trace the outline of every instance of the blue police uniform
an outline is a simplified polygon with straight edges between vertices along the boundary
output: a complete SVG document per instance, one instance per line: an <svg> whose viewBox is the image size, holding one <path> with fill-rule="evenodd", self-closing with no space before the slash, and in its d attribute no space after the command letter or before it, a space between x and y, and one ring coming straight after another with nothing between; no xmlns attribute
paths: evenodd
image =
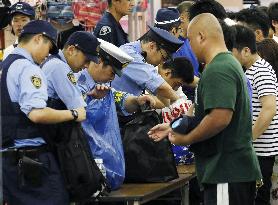
<svg viewBox="0 0 278 205"><path fill-rule="evenodd" d="M18 47L0 64L3 71L1 78L1 103L2 139L4 140L2 145L3 163L3 189L4 201L11 205L20 204L60 205L69 204L68 195L65 189L63 180L56 161L52 153L48 151L45 140L44 135L46 127L34 123L29 120L27 116L34 109L41 109L46 107L47 93L47 86L45 77L41 69L37 66L32 57L25 49ZM26 25L21 33L41 33L46 36L51 40L55 30L49 23L41 21L34 21ZM54 46L52 52L56 51Z"/></svg>
<svg viewBox="0 0 278 205"><path fill-rule="evenodd" d="M117 90L127 92L132 94L138 96L146 89L152 93L155 93L158 87L165 82L164 80L158 73L154 66L146 63L144 58L141 53L142 51L140 41L136 41L124 45L119 47L135 59L121 72L123 73L121 77L116 76L111 86Z"/></svg>
<svg viewBox="0 0 278 205"><path fill-rule="evenodd" d="M63 101L63 102L69 110L74 109L81 107L85 107L86 105L80 92L76 85L76 79L64 56L63 52L60 50L57 58L52 58L47 61L42 67L42 69L47 79L47 85L48 85L47 89L49 98L59 99Z"/></svg>
<svg viewBox="0 0 278 205"><path fill-rule="evenodd" d="M128 33L127 35L121 26L120 23L116 21L116 20L111 13L107 12L105 12L105 13L98 23L97 24L94 30L95 37L96 36L119 47L124 44L129 42L128 37Z"/></svg>
<svg viewBox="0 0 278 205"><path fill-rule="evenodd" d="M199 63L190 45L188 38L179 37L179 39L183 41L184 43L181 47L177 52L173 54L173 57L187 57L190 61L194 69L194 75L198 77L200 76L199 73Z"/></svg>

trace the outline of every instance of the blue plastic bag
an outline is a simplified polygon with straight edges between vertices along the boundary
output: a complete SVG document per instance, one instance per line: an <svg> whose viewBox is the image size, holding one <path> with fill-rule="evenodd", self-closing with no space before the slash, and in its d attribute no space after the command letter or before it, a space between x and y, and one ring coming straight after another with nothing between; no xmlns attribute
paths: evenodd
<svg viewBox="0 0 278 205"><path fill-rule="evenodd" d="M99 158L103 159L103 162L106 169L106 177L110 185L112 190L119 188L122 184L124 180L125 174L125 165L123 149L115 104L112 91L111 91L102 99L93 99L88 96L86 101L87 101L86 113L87 119L81 124L88 139L93 156L95 159Z"/></svg>

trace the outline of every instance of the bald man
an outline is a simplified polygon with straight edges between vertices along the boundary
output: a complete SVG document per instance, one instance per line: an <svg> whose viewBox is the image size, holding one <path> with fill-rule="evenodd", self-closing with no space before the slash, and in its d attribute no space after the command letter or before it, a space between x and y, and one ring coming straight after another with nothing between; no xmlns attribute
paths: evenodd
<svg viewBox="0 0 278 205"><path fill-rule="evenodd" d="M222 29L218 21L212 14L205 13L197 16L190 22L188 30L188 37L193 50L199 61L205 63L206 65L197 88L197 95L195 101L195 117L201 122L193 130L184 134L175 132L172 130L187 130L183 120L177 121L171 125L167 124L160 124L151 129L149 133L150 137L157 141L168 135L170 140L173 144L184 145L190 145L195 155L197 176L199 182L204 190L204 204L207 205L253 205L255 197L256 187L256 180L261 180L261 175L258 161L252 146L252 124L249 99L246 83L246 79L240 64L227 49L225 45Z"/></svg>

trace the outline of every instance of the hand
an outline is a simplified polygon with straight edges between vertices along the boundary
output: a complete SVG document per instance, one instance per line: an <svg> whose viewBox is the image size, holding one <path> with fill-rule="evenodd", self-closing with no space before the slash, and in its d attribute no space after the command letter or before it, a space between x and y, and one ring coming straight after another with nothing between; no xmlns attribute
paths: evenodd
<svg viewBox="0 0 278 205"><path fill-rule="evenodd" d="M168 136L169 136L169 139L172 144L179 145L187 145L191 144L188 135L185 135L177 133L171 130Z"/></svg>
<svg viewBox="0 0 278 205"><path fill-rule="evenodd" d="M98 84L94 87L95 88L86 94L93 97L96 99L100 99L106 96L108 91L112 88L108 86L103 84Z"/></svg>
<svg viewBox="0 0 278 205"><path fill-rule="evenodd" d="M86 111L84 107L80 107L80 108L75 109L78 113L78 118L75 120L78 122L84 121L86 118Z"/></svg>
<svg viewBox="0 0 278 205"><path fill-rule="evenodd" d="M169 123L162 123L164 124L159 124L150 129L150 131L148 133L149 137L155 141L156 142L157 142L163 139L168 136L168 135L172 129L171 128Z"/></svg>
<svg viewBox="0 0 278 205"><path fill-rule="evenodd" d="M154 108L156 103L155 99L151 96L149 95L141 95L143 96L138 96L137 98L137 102L139 106L140 106L148 102L150 104L151 108Z"/></svg>

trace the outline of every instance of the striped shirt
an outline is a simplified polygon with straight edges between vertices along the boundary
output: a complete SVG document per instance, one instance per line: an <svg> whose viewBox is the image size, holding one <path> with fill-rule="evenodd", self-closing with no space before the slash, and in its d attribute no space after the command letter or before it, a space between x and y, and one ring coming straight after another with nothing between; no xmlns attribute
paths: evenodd
<svg viewBox="0 0 278 205"><path fill-rule="evenodd" d="M263 59L259 59L246 71L246 75L250 82L252 86L253 95L252 96L253 121L253 125L257 119L262 108L259 98L263 96L269 95L273 95L277 96L277 89L278 87L276 75L270 64ZM268 128L258 139L254 141L253 145L258 156L273 156L278 154L278 111L271 122L270 126ZM278 99L276 96L276 105L278 101Z"/></svg>

